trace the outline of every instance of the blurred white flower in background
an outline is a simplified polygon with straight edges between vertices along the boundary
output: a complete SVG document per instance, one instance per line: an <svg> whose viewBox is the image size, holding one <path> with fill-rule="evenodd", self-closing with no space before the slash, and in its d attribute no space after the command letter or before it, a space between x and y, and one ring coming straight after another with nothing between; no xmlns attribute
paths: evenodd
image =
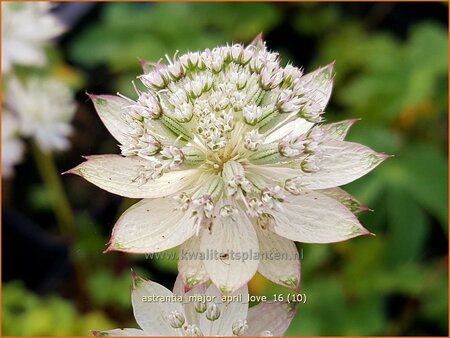
<svg viewBox="0 0 450 338"><path fill-rule="evenodd" d="M180 276L176 280L173 292L154 282L144 280L133 273L133 282L132 301L134 316L141 329L128 328L92 332L96 336L244 336L281 336L288 328L296 312L297 304L293 302L262 302L250 308L248 302L248 291L246 284L238 290L229 298L230 302L222 302L221 294L214 284L203 283L186 292L185 287Z"/></svg>
<svg viewBox="0 0 450 338"><path fill-rule="evenodd" d="M70 122L75 112L76 107L71 90L68 88L64 82L51 78L30 77L23 84L18 78L10 78L6 92L6 106L18 117L21 135L34 138L36 142L42 150L46 151L63 150L69 148L70 144L68 137L72 131L72 127Z"/></svg>
<svg viewBox="0 0 450 338"><path fill-rule="evenodd" d="M2 2L2 73L6 73L10 72L14 64L30 66L44 66L47 60L44 49L50 40L64 32L65 27L55 16L50 13L53 4L46 2Z"/></svg>
<svg viewBox="0 0 450 338"><path fill-rule="evenodd" d="M8 178L14 175L14 166L22 161L23 157L24 150L24 146L23 142L19 137L19 122L16 117L6 110L2 108L2 177Z"/></svg>

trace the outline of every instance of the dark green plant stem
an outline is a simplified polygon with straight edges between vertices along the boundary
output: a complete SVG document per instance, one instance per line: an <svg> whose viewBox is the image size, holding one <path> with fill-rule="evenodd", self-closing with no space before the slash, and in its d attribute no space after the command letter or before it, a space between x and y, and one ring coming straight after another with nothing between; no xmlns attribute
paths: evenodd
<svg viewBox="0 0 450 338"><path fill-rule="evenodd" d="M59 228L61 234L66 237L71 241L73 241L76 234L75 231L75 221L74 216L63 187L61 180L61 176L56 167L52 154L44 151L32 140L31 145L32 149L37 165L40 174L48 191L50 194L52 206L56 217Z"/></svg>
<svg viewBox="0 0 450 338"><path fill-rule="evenodd" d="M70 248L70 253L74 269L79 292L84 306L89 303L89 294L86 288L87 282L87 267L85 262L76 257L73 250L73 245L77 236L75 224L75 218L71 207L66 195L61 179L61 175L57 168L53 157L51 153L43 151L33 140L31 144L33 154L35 158L40 175L47 189L50 194L52 206L56 217L60 233L64 237L68 240Z"/></svg>

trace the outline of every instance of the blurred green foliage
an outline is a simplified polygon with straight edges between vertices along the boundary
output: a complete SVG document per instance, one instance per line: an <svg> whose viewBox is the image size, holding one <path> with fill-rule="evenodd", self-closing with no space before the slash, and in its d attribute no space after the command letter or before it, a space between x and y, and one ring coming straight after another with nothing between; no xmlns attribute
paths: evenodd
<svg viewBox="0 0 450 338"><path fill-rule="evenodd" d="M102 13L98 23L90 27L78 36L71 49L71 54L73 58L82 63L89 66L105 64L114 71L135 70L140 67L136 58L142 58L150 60L158 60L166 54L172 56L178 49L181 53L223 43L223 41L249 41L262 31L268 31L278 22L280 18L277 12L271 4L261 3L256 4L244 3L233 4L229 3L211 3L207 4L191 3L155 3L150 6L146 4L138 5L131 3L118 3L107 6Z"/></svg>
<svg viewBox="0 0 450 338"><path fill-rule="evenodd" d="M99 71L109 79L107 92L119 91L127 95L134 95L130 81L140 74L139 58L155 61L175 52L208 48L235 41L249 41L261 31L268 37L269 47L279 49L283 58L292 57L294 65L305 66L307 71L336 59L335 87L326 115L328 121L356 118L363 119L350 130L348 139L394 156L369 174L344 188L375 211L360 215L361 223L376 235L330 245L297 245L303 251L301 292L307 295L307 304L302 304L286 335L446 335L448 331L448 160L447 156L448 58L448 28L432 17L411 23L405 35L383 26L383 15L388 15L396 6L389 4L350 4L346 6L366 6L367 12L345 11L344 5L335 3L305 3L289 4L255 3L108 3L101 6L98 19L90 21L76 31L65 48L69 59L84 70L85 75L73 74L70 67L58 66L59 74L66 72L76 86L85 81L87 86L96 84L89 76L89 70ZM103 254L112 224L96 224L89 214L79 212L77 218L78 237L73 247L73 260L82 267L88 295L93 307L102 311L79 314L69 301L57 297L39 298L17 284L5 285L3 292L3 335L86 335L89 329L113 328L133 323L130 300L129 268L142 266L152 279L161 280L159 276L173 276L169 289L177 271L176 261L113 253ZM291 293L287 289L274 285L258 275L250 282L250 292L257 294ZM49 196L40 186L35 186L27 197L36 210L45 209ZM114 324L109 323L111 308L128 316ZM445 4L432 4L445 12ZM116 142L110 138L111 148Z"/></svg>
<svg viewBox="0 0 450 338"><path fill-rule="evenodd" d="M162 58L167 54L171 57L178 51L183 53L189 50L203 49L227 42L252 40L259 32L269 31L279 22L280 17L273 5L266 3L182 3L155 3L150 6L146 4L120 3L111 4L102 11L99 21L82 32L71 46L70 54L73 59L82 64L89 67L104 65L117 74L114 80L118 89L127 95L135 93L129 82L135 78L140 71L139 59L156 61Z"/></svg>
<svg viewBox="0 0 450 338"><path fill-rule="evenodd" d="M40 297L27 290L21 283L15 282L3 284L2 295L2 335L7 336L86 336L90 335L92 330L108 329L116 325L109 319L101 312L96 310L82 314L78 312L72 302L55 295L53 296Z"/></svg>

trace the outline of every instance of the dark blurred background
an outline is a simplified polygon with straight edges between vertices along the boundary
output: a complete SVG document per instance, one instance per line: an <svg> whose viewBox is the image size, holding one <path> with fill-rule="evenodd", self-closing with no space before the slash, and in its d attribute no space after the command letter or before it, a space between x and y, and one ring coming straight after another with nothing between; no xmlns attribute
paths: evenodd
<svg viewBox="0 0 450 338"><path fill-rule="evenodd" d="M282 60L303 67L307 72L336 59L336 77L334 91L325 116L327 121L362 118L349 133L349 139L395 156L368 175L344 188L375 211L360 215L361 223L376 235L330 245L297 245L302 251L302 292L307 295L307 303L301 305L286 335L448 335L448 32L448 3L63 3L53 11L71 27L49 53L53 75L64 79L77 93L78 110L73 121L75 129L70 150L55 156L58 172L66 171L82 161L81 155L118 153L116 142L101 123L85 93L135 95L131 83L141 72L138 58L156 61L166 55L236 42L249 42L262 31L269 48L280 52ZM90 335L90 330L135 326L130 303L130 267L171 289L177 272L176 262L119 253L102 254L115 220L133 201L107 193L77 177L62 176L62 182L75 217L75 232L59 229L52 208L53 192L44 185L32 156L28 153L25 161L16 167L15 177L2 182L3 205L2 218L2 335ZM257 275L250 283L250 293L267 295L290 292Z"/></svg>

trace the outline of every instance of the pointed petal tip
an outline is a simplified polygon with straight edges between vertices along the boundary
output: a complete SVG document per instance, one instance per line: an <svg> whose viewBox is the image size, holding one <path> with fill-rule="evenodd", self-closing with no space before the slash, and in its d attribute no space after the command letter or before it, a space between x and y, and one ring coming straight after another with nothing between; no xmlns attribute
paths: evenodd
<svg viewBox="0 0 450 338"><path fill-rule="evenodd" d="M294 284L291 286L285 284L283 284L287 286L294 291L294 292L299 293L301 288L300 278L295 278L296 280L295 284Z"/></svg>
<svg viewBox="0 0 450 338"><path fill-rule="evenodd" d="M362 120L362 118L351 118L353 119L349 119L349 121L351 124L352 125L353 125Z"/></svg>
<svg viewBox="0 0 450 338"><path fill-rule="evenodd" d="M93 94L86 91L85 92L85 93L91 101L95 104L95 100L102 95L97 94Z"/></svg>
<svg viewBox="0 0 450 338"><path fill-rule="evenodd" d="M364 227L361 231L356 237L363 236L376 236L376 235L367 229L365 228Z"/></svg>
<svg viewBox="0 0 450 338"><path fill-rule="evenodd" d="M79 170L77 169L79 169L79 165L75 167L61 173L61 175L73 174L74 175L82 176Z"/></svg>
<svg viewBox="0 0 450 338"><path fill-rule="evenodd" d="M135 271L131 269L132 287L133 291L135 290L142 285L142 283L146 282L146 280L139 276Z"/></svg>
<svg viewBox="0 0 450 338"><path fill-rule="evenodd" d="M139 62L141 66L143 66L149 63L149 61L144 59L140 57L137 57L138 61Z"/></svg>
<svg viewBox="0 0 450 338"><path fill-rule="evenodd" d="M113 243L111 243L111 241L107 243L108 244L105 244L109 246L101 253L108 253L112 251L117 251L117 249L113 247Z"/></svg>
<svg viewBox="0 0 450 338"><path fill-rule="evenodd" d="M131 277L133 281L134 281L139 278L138 274L132 269L134 268L130 268Z"/></svg>
<svg viewBox="0 0 450 338"><path fill-rule="evenodd" d="M394 154L390 155L392 154L380 153L379 154L383 161L394 157L396 156Z"/></svg>
<svg viewBox="0 0 450 338"><path fill-rule="evenodd" d="M76 174L74 171L75 168L71 168L73 169L70 169L61 173L61 175L72 174Z"/></svg>
<svg viewBox="0 0 450 338"><path fill-rule="evenodd" d="M333 61L329 63L329 64L324 67L327 68L331 70L333 70L335 66L336 62L336 60L333 60Z"/></svg>
<svg viewBox="0 0 450 338"><path fill-rule="evenodd" d="M252 46L254 46L260 48L264 48L265 46L264 40L262 32L260 32L252 41L250 44Z"/></svg>
<svg viewBox="0 0 450 338"><path fill-rule="evenodd" d="M113 232L110 242L107 243L108 247L101 253L117 252L121 252L129 254L148 254L149 252L145 250L141 249L131 249L127 247L122 245L114 240L114 234Z"/></svg>
<svg viewBox="0 0 450 338"><path fill-rule="evenodd" d="M253 41L264 41L263 33L261 32L259 33L258 33L256 37L255 37Z"/></svg>
<svg viewBox="0 0 450 338"><path fill-rule="evenodd" d="M96 156L100 156L98 155L81 155L81 156L83 159L88 160L95 158Z"/></svg>
<svg viewBox="0 0 450 338"><path fill-rule="evenodd" d="M361 205L360 208L360 210L358 211L363 212L374 212L374 210L365 205Z"/></svg>

